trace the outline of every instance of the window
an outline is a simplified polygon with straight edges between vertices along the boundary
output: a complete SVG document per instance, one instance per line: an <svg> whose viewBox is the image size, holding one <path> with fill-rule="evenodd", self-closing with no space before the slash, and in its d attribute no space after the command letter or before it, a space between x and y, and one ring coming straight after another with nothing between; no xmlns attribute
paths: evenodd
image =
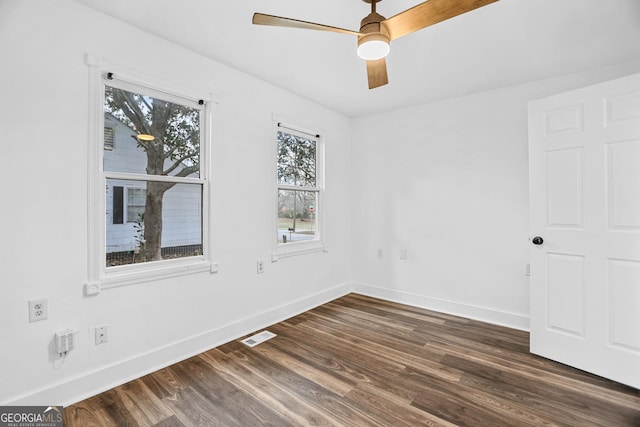
<svg viewBox="0 0 640 427"><path fill-rule="evenodd" d="M277 244L281 255L301 249L318 248L321 241L321 226L322 206L321 202L322 186L322 174L320 137L291 129L279 124L277 132Z"/></svg>
<svg viewBox="0 0 640 427"><path fill-rule="evenodd" d="M91 275L86 293L93 293L92 283L117 286L146 280L150 277L161 277L209 269L215 271L207 253L207 223L206 212L208 188L206 164L202 164L206 147L204 143L207 106L205 102L159 91L118 79L109 73L102 79L102 111L97 117L104 123L100 149L92 149L90 154L97 157L97 176L93 188L101 190L101 201L96 198L97 210L90 207L95 217L89 224L98 231L94 240L101 247L93 250L98 260L90 270Z"/></svg>
<svg viewBox="0 0 640 427"><path fill-rule="evenodd" d="M144 215L146 200L146 189L142 188L135 188L127 187L127 202L126 206L127 214L127 222L132 223L140 221L144 219Z"/></svg>
<svg viewBox="0 0 640 427"><path fill-rule="evenodd" d="M104 150L112 151L114 147L115 130L113 127L109 127L105 125L104 128Z"/></svg>

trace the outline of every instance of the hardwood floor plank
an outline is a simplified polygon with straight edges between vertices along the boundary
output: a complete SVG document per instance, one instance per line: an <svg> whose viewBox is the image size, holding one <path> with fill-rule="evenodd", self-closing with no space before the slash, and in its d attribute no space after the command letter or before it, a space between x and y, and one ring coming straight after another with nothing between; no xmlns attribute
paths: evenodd
<svg viewBox="0 0 640 427"><path fill-rule="evenodd" d="M461 374L438 363L443 354L436 351L431 351L427 348L408 345L404 345L400 342L396 342L392 339L386 339L373 335L370 331L346 328L344 324L337 327L335 323L318 320L314 320L299 325L300 330L306 328L318 331L320 325L329 332L324 332L343 345L358 349L362 353L368 354L386 363L392 363L402 368L406 366L412 366L433 372L451 379L459 379ZM382 344L377 343L382 340Z"/></svg>
<svg viewBox="0 0 640 427"><path fill-rule="evenodd" d="M501 416L490 410L485 406L478 404L467 398L441 390L431 390L418 396L412 405L426 412L446 420L455 425L465 427L487 426L498 427L511 427L521 425L536 425L534 424L519 423L512 418L505 416Z"/></svg>
<svg viewBox="0 0 640 427"><path fill-rule="evenodd" d="M410 318L421 319L426 322L431 323L442 324L449 320L453 320L461 322L468 322L472 320L448 314L401 304L390 301L383 300L359 294L351 294L332 302L339 303L345 303L353 306L358 305L362 311L372 313L377 313L384 316L390 313L394 313L401 318Z"/></svg>
<svg viewBox="0 0 640 427"><path fill-rule="evenodd" d="M314 313L324 313L329 312L332 317L339 318L343 316L351 322L356 321L363 325L369 325L376 329L384 327L384 329L394 331L394 333L409 332L415 330L419 323L414 319L406 317L396 316L392 316L386 313L382 316L374 312L365 312L352 304L342 303L339 300L334 302L330 302L313 310Z"/></svg>
<svg viewBox="0 0 640 427"><path fill-rule="evenodd" d="M411 402L406 403L399 401L393 396L389 397L382 389L362 384L357 387L349 393L349 397L356 401L363 402L376 413L376 419L380 421L385 420L376 425L395 426L445 426L450 427L455 425L430 413L422 411L412 405Z"/></svg>
<svg viewBox="0 0 640 427"><path fill-rule="evenodd" d="M414 333L415 325L411 325L401 322L391 322L386 318L382 319L370 316L363 318L356 315L357 311L344 308L336 309L327 305L326 309L318 309L313 311L313 315L307 321L319 321L320 319L331 322L336 326L341 324L347 327L355 327L361 330L366 330L372 334L396 339L400 343L404 345L408 345L412 344L418 347L424 346L424 339ZM400 325L397 328L393 325Z"/></svg>
<svg viewBox="0 0 640 427"><path fill-rule="evenodd" d="M236 340L65 408L65 425L69 427L153 426L159 427L224 426L447 426L573 426L640 427L640 391L531 354L528 350L529 335L525 332L356 294L351 294L269 327L277 336L251 349Z"/></svg>
<svg viewBox="0 0 640 427"><path fill-rule="evenodd" d="M300 360L287 354L268 344L258 348L257 350L260 354L274 363L280 364L288 368L307 379L340 396L344 396L353 389L353 382L348 382L329 374L326 370L318 369L313 365L304 360Z"/></svg>
<svg viewBox="0 0 640 427"><path fill-rule="evenodd" d="M557 371L541 368L532 362L536 357L528 360L526 354L518 361L514 361L507 357L500 357L486 352L482 352L464 345L447 345L452 354L464 354L467 359L474 360L483 365L497 369L529 381L542 380L546 385L560 387L565 393L597 397L612 404L624 407L640 408L640 392L623 386L620 392L615 392L613 387L602 387L597 385L598 381L584 381L583 377L592 378L596 376L571 368L575 373L571 375ZM601 379L610 385L612 381Z"/></svg>
<svg viewBox="0 0 640 427"><path fill-rule="evenodd" d="M568 406L563 400L565 393L547 389L535 391L531 390L531 382L525 378L518 378L513 381L503 381L501 375L495 376L488 380L484 375L470 374L464 376L460 384L485 391L491 395L523 405L526 411L548 419L558 425L584 426L589 424L584 418L582 403L574 402ZM625 425L623 416L619 424L614 424L613 419L606 421L611 425Z"/></svg>
<svg viewBox="0 0 640 427"><path fill-rule="evenodd" d="M97 408L86 405L83 401L64 409L65 425L81 426L86 427L92 427L113 426L117 425L116 420L110 416L106 408Z"/></svg>
<svg viewBox="0 0 640 427"><path fill-rule="evenodd" d="M390 366L375 359L369 354L361 353L359 358L356 353L351 357L338 357L335 349L328 343L313 346L299 341L290 341L283 343L285 337L281 336L280 339L270 344L284 350L288 348L290 352L298 355L311 354L312 356L307 358L308 363L322 366L331 371L334 376L353 381L356 385L369 384L382 389L409 403L415 396L395 380L402 369L396 369L396 365ZM304 334L301 339L305 338Z"/></svg>
<svg viewBox="0 0 640 427"><path fill-rule="evenodd" d="M221 427L240 426L236 419L230 414L237 411L230 407L229 413L223 408L221 408L209 399L190 387L189 387L177 393L177 398L173 400L167 400L166 405L170 408L181 423L188 427L201 426Z"/></svg>
<svg viewBox="0 0 640 427"><path fill-rule="evenodd" d="M417 407L426 407L431 408L434 404L432 399L439 400L438 393L444 393L456 404L449 407L448 411L453 411L453 413L445 412L436 412L441 416L451 421L465 424L470 422L473 426L474 418L467 420L458 418L458 406L462 406L476 412L481 411L483 419L499 425L530 425L535 426L556 425L556 422L549 418L546 413L534 411L528 406L530 402L520 398L521 396L515 393L518 398L512 398L513 396L493 393L488 389L474 386L475 384L462 381L455 384L433 377L426 373L409 368L406 373L401 376L402 380L407 383L413 383L417 387L421 387L423 391L418 395L414 403Z"/></svg>
<svg viewBox="0 0 640 427"><path fill-rule="evenodd" d="M147 423L141 423L132 416L127 408L120 402L115 402L114 404L106 406L104 410L106 414L105 419L110 421L108 425L121 426L132 426L147 427L150 425Z"/></svg>
<svg viewBox="0 0 640 427"><path fill-rule="evenodd" d="M152 426L172 416L172 412L167 410L165 406L155 394L145 385L143 381L133 381L116 389L116 393L121 401L120 405L124 405L131 416L136 420L138 425L147 425Z"/></svg>
<svg viewBox="0 0 640 427"><path fill-rule="evenodd" d="M217 372L211 369L209 364L199 355L175 366L174 369L184 378L188 378L192 388L208 402L210 407L215 413L217 417L223 424L244 426L249 425L260 425L268 420L275 421L279 418L272 410L233 383L228 381ZM232 412L230 408L238 408Z"/></svg>
<svg viewBox="0 0 640 427"><path fill-rule="evenodd" d="M301 396L309 404L331 418L335 424L348 426L359 425L375 425L374 421L364 412L354 410L338 395L308 380L295 372L289 370L285 367L278 364L270 363L257 352L248 350L244 352L234 352L235 356L250 369L259 371L273 382L289 390L295 390L297 396Z"/></svg>
<svg viewBox="0 0 640 427"><path fill-rule="evenodd" d="M229 381L253 396L271 408L282 416L282 425L305 425L316 426L333 425L332 421L321 411L317 410L304 399L264 377L261 372L255 372L246 368L243 364L237 363L235 359L211 349L200 356L214 369Z"/></svg>
<svg viewBox="0 0 640 427"><path fill-rule="evenodd" d="M153 427L187 427L177 418L178 417L174 415L164 420L154 425Z"/></svg>
<svg viewBox="0 0 640 427"><path fill-rule="evenodd" d="M178 375L170 368L165 368L145 376L140 379L146 385L148 389L152 391L155 396L160 399L168 398L169 399L176 399L177 393L185 389L188 385L183 383Z"/></svg>
<svg viewBox="0 0 640 427"><path fill-rule="evenodd" d="M217 347L217 350L222 352L226 354L230 353L236 350L241 349L244 345L238 340L230 342Z"/></svg>
<svg viewBox="0 0 640 427"><path fill-rule="evenodd" d="M277 330L281 333L278 340L268 343L272 348L276 349L291 360L292 359L299 363L307 364L345 384L345 387L353 388L358 383L362 381L368 381L369 377L363 374L363 370L353 368L348 362L344 364L344 359L338 360L332 356L335 356L323 346L311 346L286 333L282 333L282 330Z"/></svg>

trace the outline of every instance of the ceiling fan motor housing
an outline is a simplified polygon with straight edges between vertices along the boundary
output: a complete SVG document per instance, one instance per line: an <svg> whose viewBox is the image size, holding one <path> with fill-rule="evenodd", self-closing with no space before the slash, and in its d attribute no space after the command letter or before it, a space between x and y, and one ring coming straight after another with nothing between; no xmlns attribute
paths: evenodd
<svg viewBox="0 0 640 427"><path fill-rule="evenodd" d="M365 34L358 37L358 47L365 43L373 41L380 41L385 43L388 45L390 41L389 32L382 22L386 19L383 16L375 12L372 12L361 21L360 33Z"/></svg>
<svg viewBox="0 0 640 427"><path fill-rule="evenodd" d="M363 36L359 36L360 39L368 35L373 34L379 34L385 36L388 43L389 39L389 33L385 26L382 23L386 18L376 12L373 12L366 16L361 22L360 29L360 33L366 34Z"/></svg>

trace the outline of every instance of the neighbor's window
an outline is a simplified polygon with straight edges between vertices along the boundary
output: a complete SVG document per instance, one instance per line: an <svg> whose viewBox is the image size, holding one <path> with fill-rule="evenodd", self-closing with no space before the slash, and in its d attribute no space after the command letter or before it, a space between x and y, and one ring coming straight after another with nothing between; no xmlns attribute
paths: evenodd
<svg viewBox="0 0 640 427"><path fill-rule="evenodd" d="M111 128L105 127L103 167L105 190L105 261L107 269L129 264L146 263L168 259L201 256L203 252L203 189L205 182L200 173L201 153L201 128L203 108L196 102L152 91L135 85L123 84L126 90L105 80L104 105L105 121L115 124Z"/></svg>
<svg viewBox="0 0 640 427"><path fill-rule="evenodd" d="M146 189L142 188L137 188L127 187L127 202L126 206L127 216L127 222L131 223L143 220L146 203Z"/></svg>
<svg viewBox="0 0 640 427"><path fill-rule="evenodd" d="M114 146L115 130L113 127L109 127L105 125L104 130L104 150L109 150L109 151L113 150Z"/></svg>
<svg viewBox="0 0 640 427"><path fill-rule="evenodd" d="M280 128L277 132L277 188L278 192L277 215L277 237L279 245L283 245L298 242L319 240L319 223L318 219L321 214L320 197L321 186L319 181L318 154L318 137L287 130L286 128Z"/></svg>

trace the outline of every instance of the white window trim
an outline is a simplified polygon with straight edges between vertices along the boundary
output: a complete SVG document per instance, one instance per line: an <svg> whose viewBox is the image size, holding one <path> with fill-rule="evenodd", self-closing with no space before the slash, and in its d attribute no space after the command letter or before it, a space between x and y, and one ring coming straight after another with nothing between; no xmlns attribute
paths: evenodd
<svg viewBox="0 0 640 427"><path fill-rule="evenodd" d="M88 262L87 281L84 288L85 296L96 295L103 290L189 274L202 272L217 273L219 264L213 260L210 205L211 193L212 112L214 103L211 96L203 97L193 90L176 90L174 86L157 81L141 73L124 68L116 63L111 63L91 54L87 54L85 60L89 70L89 79L88 170L87 182L88 198L88 244L87 248ZM108 85L124 89L142 87L150 92L161 92L163 98L170 100L174 98L183 103L190 102L202 110L202 125L200 149L200 179L173 177L169 179L177 182L202 183L202 235L203 255L140 264L119 266L107 268L105 264L106 254L106 200L105 196L106 176L103 170L103 159L104 117L103 108L105 85L103 76L108 72L114 73L118 80ZM109 178L141 180L139 176L134 176L124 173L108 173ZM153 180L153 176L144 176L145 181ZM204 105L198 105L198 99L204 99Z"/></svg>
<svg viewBox="0 0 640 427"><path fill-rule="evenodd" d="M318 191L318 201L317 232L318 238L310 241L291 242L283 244L274 239L273 250L271 256L271 261L276 263L279 259L316 252L327 252L325 220L327 209L325 197L325 146L326 138L324 134L307 130L305 128L278 118L274 116L272 139L270 140L273 145L274 158L273 179L274 186L273 219L274 229L277 233L278 215L277 198L279 188L288 188L300 191ZM311 135L316 141L316 185L313 189L306 187L279 185L277 171L277 146L274 142L278 131L282 131L307 138Z"/></svg>

